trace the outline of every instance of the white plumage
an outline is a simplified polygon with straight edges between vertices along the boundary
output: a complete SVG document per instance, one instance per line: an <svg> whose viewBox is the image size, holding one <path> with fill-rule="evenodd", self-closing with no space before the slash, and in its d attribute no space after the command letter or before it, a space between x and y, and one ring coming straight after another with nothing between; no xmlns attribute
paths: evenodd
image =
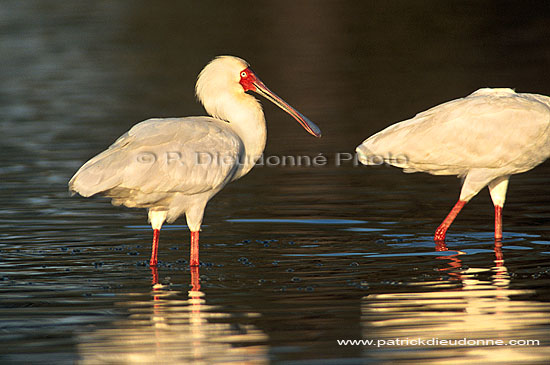
<svg viewBox="0 0 550 365"><path fill-rule="evenodd" d="M200 74L196 86L197 96L212 117L198 117L150 119L137 124L107 149L84 164L69 182L69 189L85 197L100 194L111 198L113 204L139 208L147 208L154 233L151 266L157 265L158 234L164 221L172 222L184 213L191 233L191 265L198 265L198 234L207 202L228 183L243 176L252 168L263 152L266 141L266 125L261 106L257 100L245 91L255 91L267 97L294 117L312 134L319 137L321 132L318 127L269 90L250 69L244 60L230 56L223 56L215 59L206 66Z"/></svg>
<svg viewBox="0 0 550 365"><path fill-rule="evenodd" d="M405 172L425 172L436 175L456 175L464 179L459 200L449 215L436 232L435 239L439 241L445 239L446 231L464 204L472 198L484 187L488 185L495 208L495 239L502 239L501 213L510 176L530 170L550 157L550 98L543 95L516 93L511 89L497 89L483 88L466 97L445 103L418 114L413 118L393 125L370 137L357 147L358 156L361 162L367 165L378 164L383 161L397 167L403 168Z"/></svg>
<svg viewBox="0 0 550 365"><path fill-rule="evenodd" d="M227 123L208 117L190 117L184 118L149 119L134 126L105 151L96 156L83 165L70 182L70 189L86 197L99 193L111 198L114 205L122 205L134 208L150 208L167 212L167 221L171 223L191 206L201 202L206 203L212 194L217 193L216 188L224 185L235 178L239 169L238 158L243 152L244 147L240 138L227 127ZM223 150L223 155L233 157L233 163L221 164L215 168L205 157ZM198 230L202 217L186 216L191 230Z"/></svg>

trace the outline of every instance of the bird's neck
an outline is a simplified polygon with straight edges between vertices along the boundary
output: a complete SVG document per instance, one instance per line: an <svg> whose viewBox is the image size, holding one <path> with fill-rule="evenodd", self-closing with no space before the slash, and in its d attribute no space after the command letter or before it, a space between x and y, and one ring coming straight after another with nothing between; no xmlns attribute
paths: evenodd
<svg viewBox="0 0 550 365"><path fill-rule="evenodd" d="M228 122L231 129L239 136L243 143L245 151L245 156L240 169L235 178L241 177L250 171L262 154L266 145L267 133L265 118L260 103L252 96L244 93L241 97L235 97L226 99L222 105L218 104L223 107L215 109L215 111L206 109L212 115Z"/></svg>
<svg viewBox="0 0 550 365"><path fill-rule="evenodd" d="M230 120L230 125L243 142L246 156L237 177L242 176L249 172L263 153L266 144L267 134L265 118L263 113L260 108L259 113L240 120Z"/></svg>

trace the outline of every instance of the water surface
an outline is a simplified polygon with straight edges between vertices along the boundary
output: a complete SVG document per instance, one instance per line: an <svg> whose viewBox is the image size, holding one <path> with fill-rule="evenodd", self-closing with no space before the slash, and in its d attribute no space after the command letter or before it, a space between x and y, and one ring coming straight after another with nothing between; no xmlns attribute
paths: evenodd
<svg viewBox="0 0 550 365"><path fill-rule="evenodd" d="M432 233L459 196L459 179L407 173L386 166L364 168L347 161L337 165L337 153L350 153L366 137L384 127L444 101L466 95L480 87L515 87L518 91L550 94L548 29L550 10L544 2L408 2L277 1L271 4L170 1L154 5L144 1L9 1L1 8L0 129L2 134L0 163L0 360L4 363L283 363L287 364L366 363L545 363L550 356L550 207L548 163L512 179L504 214L504 239L501 246L492 240L493 208L486 190L469 203L450 230L445 252L433 245ZM264 101L269 131L266 156L325 156L328 163L318 167L258 166L245 178L228 186L208 204L201 236L201 268L188 269L188 232L183 219L162 229L158 271L148 268L151 234L144 211L113 207L106 199L70 197L65 184L83 162L106 147L135 123L150 117L197 115L204 113L193 96L194 79L205 63L217 54L234 54L247 59L265 83L322 128L324 136L319 141L306 133L289 117ZM391 340L464 340L540 341L538 346L438 345L389 344ZM339 345L337 340L376 340L379 345Z"/></svg>

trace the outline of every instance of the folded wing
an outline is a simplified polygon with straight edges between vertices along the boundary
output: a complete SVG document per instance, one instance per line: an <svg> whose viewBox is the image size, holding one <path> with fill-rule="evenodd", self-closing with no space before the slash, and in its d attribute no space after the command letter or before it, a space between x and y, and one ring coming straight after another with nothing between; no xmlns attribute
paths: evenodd
<svg viewBox="0 0 550 365"><path fill-rule="evenodd" d="M69 189L86 197L96 194L101 194L113 198L113 203L131 206L146 206L157 202L174 193L196 194L215 189L231 180L237 171L244 154L242 140L228 128L224 127L225 122L209 117L189 117L185 118L150 119L136 125L116 141L105 151L94 157L81 167L69 182Z"/></svg>

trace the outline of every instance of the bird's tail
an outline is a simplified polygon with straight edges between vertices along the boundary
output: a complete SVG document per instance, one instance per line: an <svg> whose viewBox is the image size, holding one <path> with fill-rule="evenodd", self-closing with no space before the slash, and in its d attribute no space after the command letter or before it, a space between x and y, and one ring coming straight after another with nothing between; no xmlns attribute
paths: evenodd
<svg viewBox="0 0 550 365"><path fill-rule="evenodd" d="M119 185L120 181L120 176L111 169L105 169L106 166L111 165L109 156L110 154L108 150L91 159L78 170L68 183L69 190L73 195L77 193L84 197L88 197L111 189Z"/></svg>
<svg viewBox="0 0 550 365"><path fill-rule="evenodd" d="M365 141L357 147L356 150L357 155L360 162L365 165L373 165L380 164L374 162L375 156L376 158L376 153L375 153L369 149L367 145L368 141Z"/></svg>
<svg viewBox="0 0 550 365"><path fill-rule="evenodd" d="M411 165L408 156L400 152L400 149L390 149L386 148L375 138L371 137L363 142L363 143L356 148L357 155L360 162L365 165L381 165L386 164L405 169L405 172L412 172L416 171Z"/></svg>

